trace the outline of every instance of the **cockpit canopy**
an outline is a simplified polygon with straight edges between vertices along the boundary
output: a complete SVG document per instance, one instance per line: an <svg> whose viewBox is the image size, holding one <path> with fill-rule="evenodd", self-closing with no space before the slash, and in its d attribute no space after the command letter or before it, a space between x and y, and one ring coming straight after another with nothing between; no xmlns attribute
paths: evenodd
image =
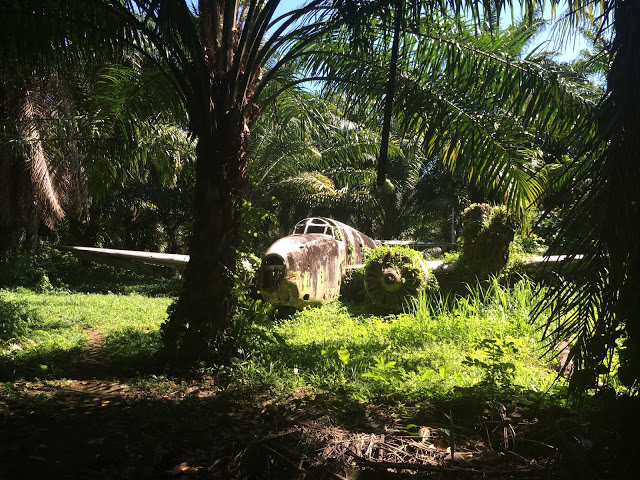
<svg viewBox="0 0 640 480"><path fill-rule="evenodd" d="M299 221L294 228L292 234L325 234L333 237L337 239L338 236L334 230L334 226L327 219L316 217L312 217Z"/></svg>

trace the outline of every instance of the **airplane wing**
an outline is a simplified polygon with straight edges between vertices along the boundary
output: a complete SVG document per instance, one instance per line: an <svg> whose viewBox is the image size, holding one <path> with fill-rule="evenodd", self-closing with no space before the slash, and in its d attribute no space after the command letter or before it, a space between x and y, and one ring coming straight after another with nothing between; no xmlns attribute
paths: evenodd
<svg viewBox="0 0 640 480"><path fill-rule="evenodd" d="M56 249L71 252L77 257L81 259L123 268L143 273L161 274L166 272L167 267L179 270L180 272L184 271L189 260L189 255L173 254L113 249L72 246L55 246Z"/></svg>
<svg viewBox="0 0 640 480"><path fill-rule="evenodd" d="M458 246L459 245L455 243L437 242L423 242L419 241L399 240L380 240L376 241L381 245L396 246L406 246L415 249L441 248L445 251L448 251Z"/></svg>

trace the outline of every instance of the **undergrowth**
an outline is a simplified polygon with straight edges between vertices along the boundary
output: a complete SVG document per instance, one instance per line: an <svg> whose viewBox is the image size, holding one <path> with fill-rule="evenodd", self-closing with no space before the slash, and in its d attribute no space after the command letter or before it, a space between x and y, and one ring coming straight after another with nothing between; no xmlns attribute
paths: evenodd
<svg viewBox="0 0 640 480"><path fill-rule="evenodd" d="M480 390L539 393L548 389L556 378L556 374L541 357L544 349L540 342L538 329L529 323L529 310L536 294L528 281L522 280L511 287L501 286L497 280L484 288L479 286L469 291L467 295L433 298L422 294L402 315L372 316L352 307L336 302L317 308L306 309L274 324L270 321L257 321L245 328L245 346L240 349L234 365L238 381L250 386L270 387L274 393L301 387L341 392L356 399L369 400L382 398L415 401L433 396L447 396L462 388L476 388Z"/></svg>
<svg viewBox="0 0 640 480"><path fill-rule="evenodd" d="M459 389L474 389L478 392L517 395L537 395L547 390L556 378L556 374L540 356L544 350L537 327L529 323L529 311L536 295L529 281L521 280L508 288L495 281L487 287L476 286L465 295L433 296L421 295L404 313L377 317L367 313L366 306L347 305L337 302L303 310L283 319L275 319L273 307L260 301L250 302L236 318L237 352L230 365L200 365L200 373L224 380L227 389L246 395L269 393L273 397L286 396L297 390L337 394L349 399L362 401L419 402L430 398L454 396ZM144 371L162 347L159 326L166 318L166 309L172 299L138 295L82 294L61 291L39 292L19 288L0 291L0 375L4 381L20 378L60 378L72 374L91 335L99 335L106 358L116 370L132 373ZM167 373L160 364L155 372L161 379Z"/></svg>
<svg viewBox="0 0 640 480"><path fill-rule="evenodd" d="M140 274L123 269L79 260L71 253L59 251L49 247L42 247L36 256L23 254L6 259L0 259L0 288L13 289L21 287L37 292L51 292L60 291L92 293L119 293L123 294L136 293L147 295L176 295L182 283L180 275L170 269L166 270L166 276Z"/></svg>

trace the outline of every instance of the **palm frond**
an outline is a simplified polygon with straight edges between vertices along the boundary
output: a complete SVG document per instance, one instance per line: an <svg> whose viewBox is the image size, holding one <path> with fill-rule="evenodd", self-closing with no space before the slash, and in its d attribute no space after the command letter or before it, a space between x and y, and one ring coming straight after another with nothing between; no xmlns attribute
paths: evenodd
<svg viewBox="0 0 640 480"><path fill-rule="evenodd" d="M5 82L0 93L0 120L3 132L0 141L0 170L4 171L0 179L0 223L11 232L25 231L30 239L36 238L41 223L52 229L65 215L65 210L83 203L79 198L85 195L81 185L82 172L73 146L60 146L52 139L65 134L64 124L55 119L68 101L63 101L61 105L53 101L49 89L55 84L60 84L59 78L51 77L47 79L33 79L26 83L14 82Z"/></svg>
<svg viewBox="0 0 640 480"><path fill-rule="evenodd" d="M640 338L637 321L640 304L637 293L640 286L640 206L640 174L638 158L640 143L635 133L640 117L637 107L640 103L639 72L640 46L637 19L640 14L639 5L624 2L615 4L616 35L611 46L612 61L607 80L607 91L593 118L597 133L583 150L584 159L576 169L576 179L585 186L586 192L570 210L561 226L557 241L571 244L575 252L585 255L575 276L553 286L545 300L537 309L539 316L549 312L548 331L552 338L568 337L575 341L573 355L580 372L571 382L576 389L592 388L600 375L614 373L614 351L621 356L617 373L620 380L637 393L640 382ZM613 3L606 2L605 8L613 8ZM575 1L576 6L585 6Z"/></svg>
<svg viewBox="0 0 640 480"><path fill-rule="evenodd" d="M404 38L395 99L397 129L408 135L421 135L425 140L425 156L439 155L451 168L462 169L468 181L482 185L509 204L513 210L521 212L540 195L544 187L536 173L542 166L541 140L550 136L565 137L594 107L583 99L578 81L566 79L560 71L548 65L518 58L519 52L535 32L535 28L527 26L512 27L507 32L479 34L473 26L444 18L439 22L428 22L421 30L407 33ZM338 32L325 39L328 57L309 66L314 74L322 73L331 78L330 87L339 89L351 101L378 101L384 97L385 60L379 58L387 54L384 48L374 56L355 55L342 45L344 40ZM329 52L342 47L340 59L331 58Z"/></svg>

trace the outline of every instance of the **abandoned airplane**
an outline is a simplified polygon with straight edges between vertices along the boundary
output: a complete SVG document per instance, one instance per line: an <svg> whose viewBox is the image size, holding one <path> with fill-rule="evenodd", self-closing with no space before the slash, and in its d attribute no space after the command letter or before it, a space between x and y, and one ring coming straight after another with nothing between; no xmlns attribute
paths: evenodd
<svg viewBox="0 0 640 480"><path fill-rule="evenodd" d="M267 249L257 276L258 286L263 299L276 306L302 308L334 299L339 296L345 273L350 269L363 269L364 253L366 249L375 249L381 245L433 246L438 245L419 242L382 241L374 240L350 226L335 220L323 217L309 217L297 223L291 234L277 240ZM79 258L135 270L163 267L171 267L183 271L189 260L188 255L70 246L57 246L61 250L70 251ZM550 257L531 257L524 261L529 270L543 263L576 260L576 257L554 256ZM446 275L449 267L441 261L427 261L423 263L436 277ZM402 281L397 273L380 279L385 282ZM393 285L386 285L392 290Z"/></svg>
<svg viewBox="0 0 640 480"><path fill-rule="evenodd" d="M261 294L265 300L275 305L301 308L339 297L342 279L346 269L362 267L363 261L363 252L365 248L375 249L378 245L374 240L350 226L329 218L313 217L298 222L291 234L276 241L267 251L263 259L258 281Z"/></svg>

